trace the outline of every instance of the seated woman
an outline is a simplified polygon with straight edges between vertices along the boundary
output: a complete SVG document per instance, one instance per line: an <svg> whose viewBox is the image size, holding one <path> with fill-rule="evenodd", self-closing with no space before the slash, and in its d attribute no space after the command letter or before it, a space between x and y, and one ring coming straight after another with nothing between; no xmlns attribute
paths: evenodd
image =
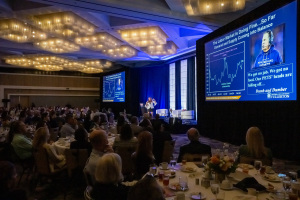
<svg viewBox="0 0 300 200"><path fill-rule="evenodd" d="M133 136L132 130L130 125L128 124L126 124L121 127L120 136L117 136L115 140L113 145L113 149L116 151L117 148L120 147L131 147L135 148L136 147L138 142L137 138Z"/></svg>
<svg viewBox="0 0 300 200"><path fill-rule="evenodd" d="M55 147L47 143L47 140L48 142L50 136L49 131L47 127L40 127L40 128L36 130L35 135L33 141L33 147L35 151L39 151L45 148L49 157L50 169L53 173L55 170L56 169L60 169L66 166L66 161L64 155L58 155L56 151Z"/></svg>
<svg viewBox="0 0 300 200"><path fill-rule="evenodd" d="M16 180L17 175L15 165L8 161L0 161L0 199L3 200L27 200L26 191L19 189L17 189L15 188Z"/></svg>
<svg viewBox="0 0 300 200"><path fill-rule="evenodd" d="M155 163L155 159L153 154L152 151L153 147L152 146L152 139L153 141L152 135L151 133L147 131L142 131L138 136L138 144L137 149L132 155L132 157L134 165L134 178L138 180L142 178L149 170L150 165Z"/></svg>
<svg viewBox="0 0 300 200"><path fill-rule="evenodd" d="M87 149L89 152L90 153L92 149L92 145L88 141L88 134L84 127L83 126L79 126L79 127L75 132L75 141L71 142L70 145L70 149Z"/></svg>
<svg viewBox="0 0 300 200"><path fill-rule="evenodd" d="M251 127L247 130L246 137L246 141L247 145L242 145L239 149L238 163L239 162L248 162L245 160L249 160L250 162L254 162L255 158L262 161L264 165L272 165L272 153L270 149L264 146L264 138L261 131L258 127Z"/></svg>
<svg viewBox="0 0 300 200"><path fill-rule="evenodd" d="M96 182L91 193L92 198L95 200L126 200L129 187L125 186L121 183L123 179L122 170L122 163L121 159L119 155L115 153L109 153L102 156L97 163L95 175Z"/></svg>

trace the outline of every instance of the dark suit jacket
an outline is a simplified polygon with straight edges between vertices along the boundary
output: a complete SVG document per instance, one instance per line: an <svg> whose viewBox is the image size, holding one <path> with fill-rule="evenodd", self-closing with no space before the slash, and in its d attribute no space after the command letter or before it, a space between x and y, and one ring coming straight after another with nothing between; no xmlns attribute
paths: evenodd
<svg viewBox="0 0 300 200"><path fill-rule="evenodd" d="M211 147L205 144L203 144L198 141L193 141L188 144L180 147L180 153L179 151L178 161L176 162L181 162L182 160L183 155L187 153L192 154L210 154L211 156Z"/></svg>

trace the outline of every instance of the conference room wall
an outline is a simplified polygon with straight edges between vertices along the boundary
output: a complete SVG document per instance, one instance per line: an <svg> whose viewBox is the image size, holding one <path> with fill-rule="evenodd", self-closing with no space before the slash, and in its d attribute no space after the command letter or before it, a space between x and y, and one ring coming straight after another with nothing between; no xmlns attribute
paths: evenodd
<svg viewBox="0 0 300 200"><path fill-rule="evenodd" d="M75 103L78 105L92 106L98 108L98 103L94 101L99 98L99 77L92 77L70 76L48 75L25 74L15 73L0 73L0 99L10 99L10 97L17 96L23 97L27 96L30 101L32 96L43 97L43 96L47 97L48 102L52 101L57 103L57 105L64 105L66 101L65 99L73 97L77 97L81 99L82 103ZM24 104L28 105L27 100L21 99L24 100ZM7 106L13 105L11 101ZM86 99L80 98L79 97L86 97ZM29 102L30 105L32 102Z"/></svg>

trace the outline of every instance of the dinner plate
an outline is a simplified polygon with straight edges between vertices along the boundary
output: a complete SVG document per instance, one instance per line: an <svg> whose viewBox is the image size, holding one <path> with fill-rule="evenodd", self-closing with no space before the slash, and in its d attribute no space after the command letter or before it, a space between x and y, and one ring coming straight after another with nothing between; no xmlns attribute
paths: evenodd
<svg viewBox="0 0 300 200"><path fill-rule="evenodd" d="M231 190L235 187L231 186L230 188L225 188L221 186L219 187L223 190Z"/></svg>
<svg viewBox="0 0 300 200"><path fill-rule="evenodd" d="M206 195L202 194L201 195L200 197L199 194L200 193L191 193L190 196L191 199L194 200L201 200L206 199Z"/></svg>
<svg viewBox="0 0 300 200"><path fill-rule="evenodd" d="M194 168L184 168L180 170L183 172L190 173L196 172L196 169Z"/></svg>
<svg viewBox="0 0 300 200"><path fill-rule="evenodd" d="M239 166L238 167L242 168L245 167L249 167L247 168L252 169L255 167L253 165L241 163L237 165Z"/></svg>
<svg viewBox="0 0 300 200"><path fill-rule="evenodd" d="M276 192L272 192L274 193L269 193L269 195L272 199L276 199L277 197L277 196ZM288 194L285 198L285 199L289 199Z"/></svg>
<svg viewBox="0 0 300 200"><path fill-rule="evenodd" d="M263 179L271 182L281 182L281 179L277 176L275 175L271 175L269 176L266 175L262 177Z"/></svg>
<svg viewBox="0 0 300 200"><path fill-rule="evenodd" d="M233 199L231 200L256 200L257 199L256 196L246 195L241 195L233 197Z"/></svg>
<svg viewBox="0 0 300 200"><path fill-rule="evenodd" d="M269 172L265 172L268 174L275 174L275 172L276 171L272 170Z"/></svg>
<svg viewBox="0 0 300 200"><path fill-rule="evenodd" d="M169 170L171 168L167 167L166 169L164 169L161 167L158 168L161 170Z"/></svg>
<svg viewBox="0 0 300 200"><path fill-rule="evenodd" d="M171 190L178 191L182 191L181 187L179 183L171 183L173 184L169 184L169 186L168 186ZM184 192L185 191L189 189L190 188L185 188Z"/></svg>

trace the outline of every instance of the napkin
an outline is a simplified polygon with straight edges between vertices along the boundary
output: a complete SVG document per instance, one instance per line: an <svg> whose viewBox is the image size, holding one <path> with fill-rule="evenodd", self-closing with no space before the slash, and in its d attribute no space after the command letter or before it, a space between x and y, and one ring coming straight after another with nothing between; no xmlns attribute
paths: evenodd
<svg viewBox="0 0 300 200"><path fill-rule="evenodd" d="M234 184L234 187L238 188L244 191L245 192L247 192L247 188L254 188L258 191L263 191L267 189L263 186L264 185L259 184L255 178L251 177L246 177L248 178L245 178L241 181L236 184Z"/></svg>

